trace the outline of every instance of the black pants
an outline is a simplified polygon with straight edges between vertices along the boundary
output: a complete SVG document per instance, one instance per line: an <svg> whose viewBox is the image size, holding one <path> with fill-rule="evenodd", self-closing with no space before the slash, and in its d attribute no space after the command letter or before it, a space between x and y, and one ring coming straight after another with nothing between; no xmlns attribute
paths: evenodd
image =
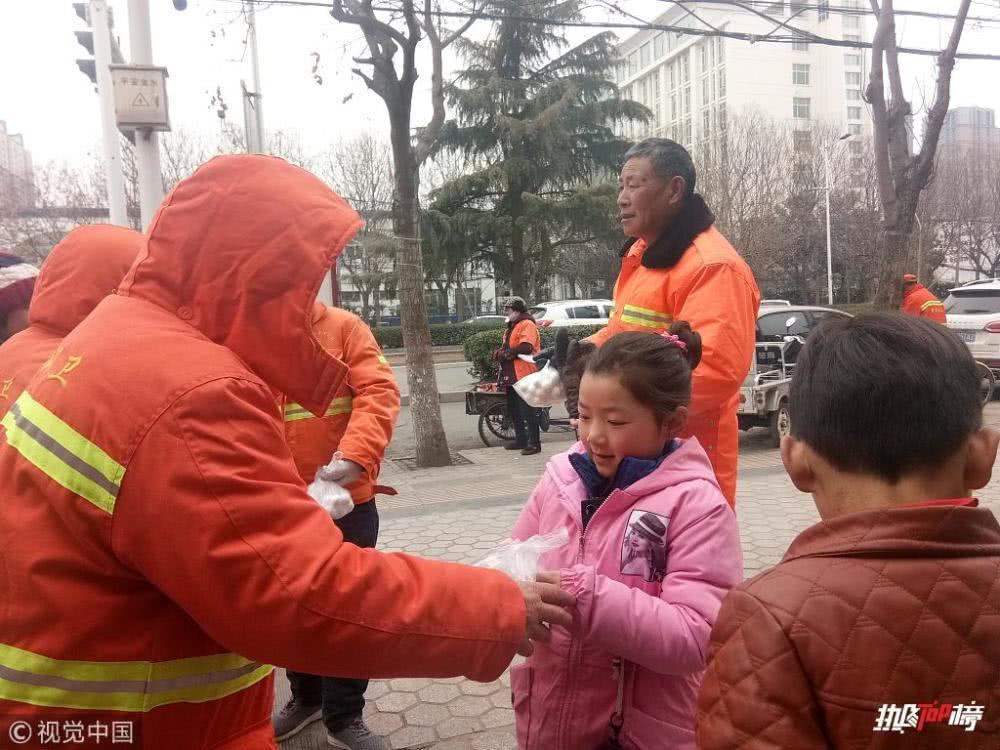
<svg viewBox="0 0 1000 750"><path fill-rule="evenodd" d="M361 716L365 703L364 695L368 686L368 679L358 679L325 677L289 671L288 676L293 697L303 705L322 705L323 720L329 732L337 732L345 728L355 719ZM355 507L353 511L335 522L342 532L344 540L360 547L375 548L379 527L379 517L374 499Z"/></svg>
<svg viewBox="0 0 1000 750"><path fill-rule="evenodd" d="M540 446L539 410L527 404L511 384L507 388L507 409L514 426L517 444L529 446Z"/></svg>

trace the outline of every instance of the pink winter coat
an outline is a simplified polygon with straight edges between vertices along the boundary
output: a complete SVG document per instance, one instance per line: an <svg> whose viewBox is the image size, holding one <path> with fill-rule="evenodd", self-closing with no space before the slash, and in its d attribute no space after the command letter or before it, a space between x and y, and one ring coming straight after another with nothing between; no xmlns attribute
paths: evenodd
<svg viewBox="0 0 1000 750"><path fill-rule="evenodd" d="M513 667L511 675L520 750L594 750L607 735L619 688L614 663L619 656L624 662L622 746L630 750L683 750L695 748L695 712L711 631L725 594L742 580L742 557L737 522L720 489L707 456L696 439L685 440L653 472L623 490L614 490L591 518L586 533L582 533L581 504L589 494L569 460L570 453L583 451L581 444L553 458L515 525L512 537L518 540L568 527L571 543L542 557L540 570L562 570L562 587L578 597L572 633L554 627L550 643L537 643L534 654L523 664Z"/></svg>

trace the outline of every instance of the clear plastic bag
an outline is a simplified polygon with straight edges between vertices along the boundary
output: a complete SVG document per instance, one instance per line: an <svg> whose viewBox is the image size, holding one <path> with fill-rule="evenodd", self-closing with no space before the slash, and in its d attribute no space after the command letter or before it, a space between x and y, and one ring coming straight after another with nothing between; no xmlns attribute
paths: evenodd
<svg viewBox="0 0 1000 750"><path fill-rule="evenodd" d="M308 487L308 494L336 520L345 516L354 509L354 503L350 492L342 487L337 483L316 478Z"/></svg>
<svg viewBox="0 0 1000 750"><path fill-rule="evenodd" d="M489 568L502 571L514 579L524 581L534 581L538 572L538 561L542 554L563 547L569 541L569 533L565 527L555 532L543 535L535 535L523 541L517 542L510 540L502 544L476 563L477 567Z"/></svg>
<svg viewBox="0 0 1000 750"><path fill-rule="evenodd" d="M515 390L528 405L535 408L546 408L562 403L565 399L565 392L560 374L556 368L549 361L544 368L521 379L514 384Z"/></svg>

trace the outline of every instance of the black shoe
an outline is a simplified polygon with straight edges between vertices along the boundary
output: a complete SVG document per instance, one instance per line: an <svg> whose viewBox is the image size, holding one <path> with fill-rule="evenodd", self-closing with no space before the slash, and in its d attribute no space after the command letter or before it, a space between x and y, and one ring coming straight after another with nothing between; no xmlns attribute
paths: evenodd
<svg viewBox="0 0 1000 750"><path fill-rule="evenodd" d="M523 443L514 442L507 443L503 446L505 450L525 450L527 446Z"/></svg>
<svg viewBox="0 0 1000 750"><path fill-rule="evenodd" d="M292 699L279 711L272 715L272 721L276 737L279 741L293 736L297 734L310 724L321 719L322 711L321 705L308 706L297 702Z"/></svg>
<svg viewBox="0 0 1000 750"><path fill-rule="evenodd" d="M539 454L541 451L540 445L530 445L522 450L522 455L527 456Z"/></svg>

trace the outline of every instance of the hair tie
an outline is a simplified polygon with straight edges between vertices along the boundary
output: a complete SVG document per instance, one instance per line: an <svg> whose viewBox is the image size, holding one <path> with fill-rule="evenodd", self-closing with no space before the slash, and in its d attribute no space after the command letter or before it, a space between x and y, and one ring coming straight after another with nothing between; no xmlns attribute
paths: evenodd
<svg viewBox="0 0 1000 750"><path fill-rule="evenodd" d="M686 342L680 339L678 335L667 332L658 334L670 344L682 350L686 350L687 348Z"/></svg>

